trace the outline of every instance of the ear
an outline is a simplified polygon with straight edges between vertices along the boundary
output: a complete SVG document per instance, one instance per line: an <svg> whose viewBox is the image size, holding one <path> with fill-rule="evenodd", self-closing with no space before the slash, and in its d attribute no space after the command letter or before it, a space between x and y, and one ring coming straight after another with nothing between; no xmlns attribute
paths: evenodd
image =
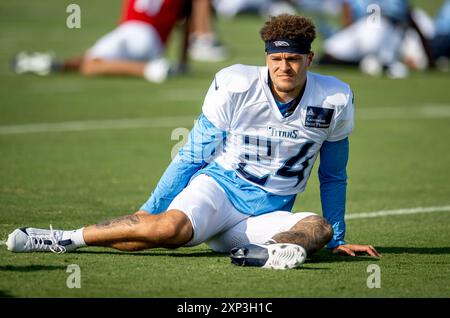
<svg viewBox="0 0 450 318"><path fill-rule="evenodd" d="M308 55L308 67L310 67L312 63L314 56L314 52L311 51Z"/></svg>

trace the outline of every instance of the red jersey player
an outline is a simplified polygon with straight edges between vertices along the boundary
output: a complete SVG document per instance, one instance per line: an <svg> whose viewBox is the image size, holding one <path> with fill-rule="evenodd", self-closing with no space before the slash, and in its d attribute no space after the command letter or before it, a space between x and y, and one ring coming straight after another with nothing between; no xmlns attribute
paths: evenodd
<svg viewBox="0 0 450 318"><path fill-rule="evenodd" d="M92 47L87 50L83 56L66 60L60 65L55 65L47 54L37 53L30 55L22 53L16 57L15 68L17 73L33 72L42 75L46 75L52 70L58 70L62 71L75 70L86 76L99 75L122 75L141 76L152 82L163 82L168 74L170 65L163 56L166 43L176 23L187 17L190 13L191 1L183 0L124 0L122 16L119 24L114 30L100 38Z"/></svg>

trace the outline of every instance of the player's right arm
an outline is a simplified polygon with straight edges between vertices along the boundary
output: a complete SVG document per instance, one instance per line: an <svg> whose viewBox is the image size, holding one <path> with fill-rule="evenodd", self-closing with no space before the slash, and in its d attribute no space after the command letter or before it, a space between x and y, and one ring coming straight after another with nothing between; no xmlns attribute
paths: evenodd
<svg viewBox="0 0 450 318"><path fill-rule="evenodd" d="M148 212L152 214L157 214L166 211L172 201L188 184L192 176L209 163L216 151L220 151L223 141L226 136L225 132L217 128L201 113L189 136L187 143L182 147L177 155L168 167L148 200L140 209Z"/></svg>
<svg viewBox="0 0 450 318"><path fill-rule="evenodd" d="M199 116L198 120L191 131L187 142L180 150L178 154L167 168L149 199L140 209L153 214L165 212L172 201L188 184L191 178L202 168L212 161L215 154L222 149L223 143L226 137L228 129L232 116L230 112L232 102L227 88L228 84L231 80L224 76L225 71L220 71L215 77L211 84L203 104L203 113Z"/></svg>

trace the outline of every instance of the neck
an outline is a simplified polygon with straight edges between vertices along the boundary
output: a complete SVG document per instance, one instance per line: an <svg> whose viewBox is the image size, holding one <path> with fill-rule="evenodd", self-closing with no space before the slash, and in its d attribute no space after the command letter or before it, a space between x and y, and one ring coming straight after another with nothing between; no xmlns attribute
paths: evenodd
<svg viewBox="0 0 450 318"><path fill-rule="evenodd" d="M305 78L300 85L297 86L293 89L288 91L280 90L274 85L272 81L270 81L270 87L273 95L276 100L282 103L286 103L298 97L301 93L303 94L306 83L306 78Z"/></svg>

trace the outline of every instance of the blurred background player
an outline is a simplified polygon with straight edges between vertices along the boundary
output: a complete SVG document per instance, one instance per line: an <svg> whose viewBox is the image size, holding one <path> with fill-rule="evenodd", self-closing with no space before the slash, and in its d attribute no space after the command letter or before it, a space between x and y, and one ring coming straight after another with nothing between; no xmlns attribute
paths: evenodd
<svg viewBox="0 0 450 318"><path fill-rule="evenodd" d="M125 0L123 3L122 16L118 27L98 40L93 46L86 51L84 55L65 60L61 63L56 63L50 54L40 53L28 54L24 52L18 54L15 59L14 68L18 74L29 72L41 75L46 75L53 71L77 71L86 76L103 75L123 75L143 77L149 81L159 83L164 81L170 73L183 72L187 71L187 51L189 31L192 27L199 34L203 33L212 34L211 12L204 9L209 0ZM164 54L170 35L177 23L192 18L192 26L186 22L179 64L177 68L171 68ZM206 47L213 44L203 42L203 61L215 52L207 51ZM209 23L199 31L194 28L199 28L200 23L196 22L202 18ZM226 58L225 54L222 55L219 60ZM198 61L202 59L196 55Z"/></svg>
<svg viewBox="0 0 450 318"><path fill-rule="evenodd" d="M22 52L18 54L14 67L17 73L31 72L44 76L52 71L78 71L83 75L89 76L98 75L126 75L143 77L152 82L161 82L165 80L169 71L169 64L163 56L165 46L172 30L177 22L185 18L188 14L190 1L176 0L163 0L159 1L143 0L123 0L122 14L119 25L114 30L100 38L93 46L86 51L84 55L68 59L59 64L54 62L52 56L42 53L35 53L28 55Z"/></svg>
<svg viewBox="0 0 450 318"><path fill-rule="evenodd" d="M437 66L441 69L448 71L448 60L450 57L450 0L446 0L443 4L438 13L435 19L434 24L434 35L431 41L431 49L433 57L436 62Z"/></svg>
<svg viewBox="0 0 450 318"><path fill-rule="evenodd" d="M225 18L229 19L233 18L237 15L243 13L249 13L258 14L265 18L269 16L276 16L284 13L289 14L295 14L296 10L294 1L290 0L235 0L231 1L227 0L214 0L213 2L215 9L219 15Z"/></svg>
<svg viewBox="0 0 450 318"><path fill-rule="evenodd" d="M213 9L211 0L192 0L192 13L189 26L190 28L188 43L188 55L190 59L203 62L220 62L226 60L229 55L228 49L220 43L214 31L213 18Z"/></svg>
<svg viewBox="0 0 450 318"><path fill-rule="evenodd" d="M426 66L433 66L433 61L429 43L413 18L409 1L405 0L343 0L342 7L343 23L345 28L331 36L324 41L324 54L318 63L323 64L359 65L363 72L372 75L381 75L385 69L389 77L398 78L407 77L409 68L402 62L402 48L407 30L412 29L416 33L427 58Z"/></svg>

